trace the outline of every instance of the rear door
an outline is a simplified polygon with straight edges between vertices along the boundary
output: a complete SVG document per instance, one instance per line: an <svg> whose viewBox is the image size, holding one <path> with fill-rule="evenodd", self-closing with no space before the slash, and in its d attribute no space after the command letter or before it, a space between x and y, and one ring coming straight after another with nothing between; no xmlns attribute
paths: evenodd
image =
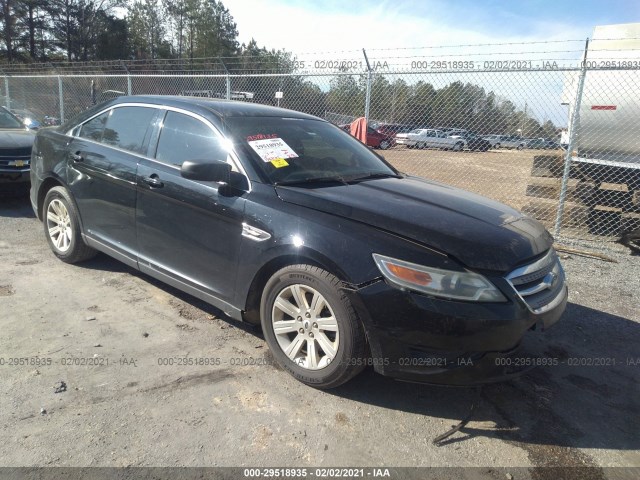
<svg viewBox="0 0 640 480"><path fill-rule="evenodd" d="M154 108L138 106L116 106L88 120L75 130L76 135L68 146L69 187L78 206L83 225L84 232L94 241L117 252L123 261L135 266L136 260L135 205L136 201L136 175L137 163L146 150L152 122L158 111Z"/></svg>
<svg viewBox="0 0 640 480"><path fill-rule="evenodd" d="M438 135L438 131L436 130L428 130L427 136L427 140L426 145L431 148L438 148L441 146L441 142L439 140Z"/></svg>
<svg viewBox="0 0 640 480"><path fill-rule="evenodd" d="M136 210L139 257L140 269L171 283L177 281L183 286L211 295L226 302L231 300L233 295L242 227L245 199L241 192L228 193L220 190L218 183L189 180L181 176L180 169L183 162L189 160L211 161L229 159L223 138L206 119L184 112L168 110L162 122L155 152L149 152L154 159L140 160L138 167L138 194Z"/></svg>
<svg viewBox="0 0 640 480"><path fill-rule="evenodd" d="M437 131L435 135L435 142L438 148L449 148L453 141L449 138L447 133L441 131Z"/></svg>

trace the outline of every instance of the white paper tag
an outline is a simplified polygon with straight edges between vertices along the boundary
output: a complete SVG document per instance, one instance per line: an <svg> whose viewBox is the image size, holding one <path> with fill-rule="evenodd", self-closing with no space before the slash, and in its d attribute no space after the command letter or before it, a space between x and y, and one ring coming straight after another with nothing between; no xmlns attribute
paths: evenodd
<svg viewBox="0 0 640 480"><path fill-rule="evenodd" d="M251 147L260 157L265 162L271 162L272 160L285 158L297 158L298 156L295 151L288 146L285 141L280 138L273 138L269 139L264 139L249 141L247 142Z"/></svg>

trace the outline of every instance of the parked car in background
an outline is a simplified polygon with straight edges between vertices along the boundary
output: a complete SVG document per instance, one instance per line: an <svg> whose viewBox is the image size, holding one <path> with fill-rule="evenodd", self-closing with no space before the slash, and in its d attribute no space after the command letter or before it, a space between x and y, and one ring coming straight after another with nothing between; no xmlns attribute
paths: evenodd
<svg viewBox="0 0 640 480"><path fill-rule="evenodd" d="M491 148L498 149L501 147L502 143L501 143L503 136L504 135L493 134L489 134L491 135L485 135L481 138L483 138L486 140L491 144Z"/></svg>
<svg viewBox="0 0 640 480"><path fill-rule="evenodd" d="M562 149L562 148L559 142L554 141L550 139L540 138L535 139L531 140L527 143L526 147L530 149L538 149L549 150Z"/></svg>
<svg viewBox="0 0 640 480"><path fill-rule="evenodd" d="M451 137L446 133L440 130L434 129L417 129L405 134L398 134L394 137L397 145L404 145L410 148L435 148L459 151L465 149L465 140L461 138L455 138Z"/></svg>
<svg viewBox="0 0 640 480"><path fill-rule="evenodd" d="M526 147L527 143L527 139L520 136L512 135L510 136L502 136L500 143L501 148L509 148L516 149L520 150Z"/></svg>
<svg viewBox="0 0 640 480"><path fill-rule="evenodd" d="M42 126L42 122L38 119L39 117L34 113L28 110L24 109L12 109L11 111L26 127L31 129L36 130Z"/></svg>
<svg viewBox="0 0 640 480"><path fill-rule="evenodd" d="M35 137L35 133L25 126L21 120L4 107L0 107L0 191L27 189L30 179L30 166L32 147Z"/></svg>
<svg viewBox="0 0 640 480"><path fill-rule="evenodd" d="M438 130L440 130L447 134L449 136L459 136L467 134L469 132L467 129L455 128L438 128Z"/></svg>
<svg viewBox="0 0 640 480"><path fill-rule="evenodd" d="M392 137L399 133L407 133L417 128L415 125L399 124L388 124L382 123L375 126L375 130L381 133Z"/></svg>
<svg viewBox="0 0 640 480"><path fill-rule="evenodd" d="M43 125L46 126L56 126L61 124L60 119L56 117L46 115L43 120Z"/></svg>
<svg viewBox="0 0 640 480"><path fill-rule="evenodd" d="M115 99L86 111L61 127L39 130L34 147L31 202L53 255L71 265L103 252L148 275L214 305L234 319L260 326L275 361L296 379L315 388L333 388L348 381L369 365L381 374L406 380L461 385L503 380L518 373L519 344L529 330L544 331L559 320L566 306L568 293L562 266L553 246L553 238L539 222L493 200L443 184L403 174L351 136L323 120L303 113L249 103L174 96L134 96Z"/></svg>
<svg viewBox="0 0 640 480"><path fill-rule="evenodd" d="M487 152L491 147L491 143L473 132L467 132L460 135L451 135L451 138L458 138L464 140L465 144L464 147L469 150L476 151L480 151Z"/></svg>
<svg viewBox="0 0 640 480"><path fill-rule="evenodd" d="M393 136L382 133L375 130L371 127L367 127L367 146L380 149L385 150L395 145L395 140ZM345 124L343 125L339 125L339 127L348 133L350 133L351 124Z"/></svg>

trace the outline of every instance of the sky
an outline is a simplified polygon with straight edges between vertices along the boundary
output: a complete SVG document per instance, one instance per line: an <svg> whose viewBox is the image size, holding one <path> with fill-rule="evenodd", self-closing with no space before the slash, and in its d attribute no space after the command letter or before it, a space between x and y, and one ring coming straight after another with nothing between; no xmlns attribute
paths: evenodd
<svg viewBox="0 0 640 480"><path fill-rule="evenodd" d="M388 1L336 0L307 1L301 0L226 0L225 4L237 23L240 41L245 43L254 37L260 46L296 52L330 52L366 48L419 47L439 45L516 42L587 38L595 25L640 21L640 0L399 0Z"/></svg>
<svg viewBox="0 0 640 480"><path fill-rule="evenodd" d="M487 68L486 60L535 60L529 67L538 68L542 61L555 60L560 65L575 67L581 58L586 38L592 35L594 26L623 23L640 22L640 0L322 0L225 0L225 4L236 21L241 43L248 43L253 37L260 46L292 52L297 60L306 60L304 69L315 70L323 67L322 61L353 59L361 61L363 47L372 63L387 61L391 65L381 71L407 71L417 67L411 62L427 60L429 64L433 60L473 60L476 68ZM410 82L420 79L431 83L439 88L453 81L470 82L499 93L541 120L550 119L560 126L567 122L567 107L560 104L566 72L550 70L522 74L507 72L494 75L452 74L401 77ZM321 77L310 77L320 84L325 80Z"/></svg>

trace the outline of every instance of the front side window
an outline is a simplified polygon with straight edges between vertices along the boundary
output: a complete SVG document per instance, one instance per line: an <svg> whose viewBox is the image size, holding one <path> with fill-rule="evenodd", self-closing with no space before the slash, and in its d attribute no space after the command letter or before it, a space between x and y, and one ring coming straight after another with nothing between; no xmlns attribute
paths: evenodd
<svg viewBox="0 0 640 480"><path fill-rule="evenodd" d="M209 161L227 161L228 153L221 141L207 124L196 118L172 111L168 111L163 123L156 153L156 159L168 165L181 166L184 161L204 160Z"/></svg>

